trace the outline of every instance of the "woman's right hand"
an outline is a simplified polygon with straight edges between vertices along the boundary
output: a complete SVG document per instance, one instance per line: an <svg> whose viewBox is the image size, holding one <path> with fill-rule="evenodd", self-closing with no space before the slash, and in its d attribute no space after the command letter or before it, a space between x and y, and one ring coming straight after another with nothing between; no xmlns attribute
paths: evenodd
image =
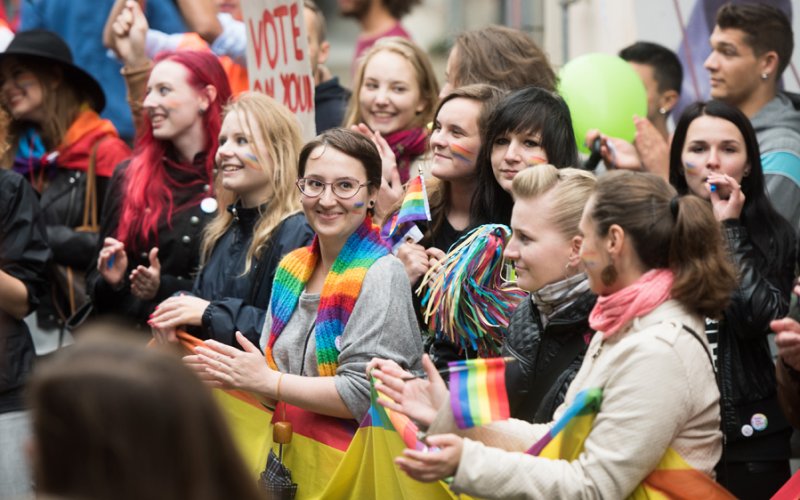
<svg viewBox="0 0 800 500"><path fill-rule="evenodd" d="M421 378L408 379L411 374L403 369L393 361L375 358L368 365L367 369L369 374L380 382L376 389L393 400L379 399L380 404L390 409L404 414L426 428L432 424L440 407L449 399L449 392L442 378L428 355L423 355L422 363L427 379Z"/></svg>
<svg viewBox="0 0 800 500"><path fill-rule="evenodd" d="M114 288L118 288L122 285L128 265L128 259L125 251L124 244L120 241L110 237L106 237L98 258L97 269L106 282Z"/></svg>
<svg viewBox="0 0 800 500"><path fill-rule="evenodd" d="M403 264L410 281L413 285L427 272L430 267L430 257L425 248L418 244L410 242L405 242L398 248L397 257Z"/></svg>

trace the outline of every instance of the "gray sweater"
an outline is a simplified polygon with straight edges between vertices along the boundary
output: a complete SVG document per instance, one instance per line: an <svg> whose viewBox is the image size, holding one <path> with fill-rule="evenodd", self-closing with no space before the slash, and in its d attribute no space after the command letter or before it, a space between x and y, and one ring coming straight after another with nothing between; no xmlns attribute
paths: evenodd
<svg viewBox="0 0 800 500"><path fill-rule="evenodd" d="M795 108L788 96L779 93L753 117L751 121L757 136L768 195L773 206L794 227L796 232L800 232L800 113Z"/></svg>
<svg viewBox="0 0 800 500"><path fill-rule="evenodd" d="M338 393L349 410L360 419L370 407L370 385L365 373L367 364L374 356L393 360L405 368L420 369L422 350L421 337L414 311L408 278L401 262L394 256L388 255L378 259L367 271L361 290L352 313L342 334L335 383ZM309 376L318 376L314 326L321 295L303 292L296 308L273 348L273 356L280 372ZM271 311L268 312L261 338L261 349L266 347L271 326Z"/></svg>

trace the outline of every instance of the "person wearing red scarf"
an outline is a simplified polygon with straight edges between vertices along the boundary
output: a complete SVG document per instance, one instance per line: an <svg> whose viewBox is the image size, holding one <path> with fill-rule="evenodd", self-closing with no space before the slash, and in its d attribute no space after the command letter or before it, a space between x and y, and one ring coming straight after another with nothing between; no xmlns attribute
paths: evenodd
<svg viewBox="0 0 800 500"><path fill-rule="evenodd" d="M97 241L97 233L76 231L83 223L87 182L92 175L97 180L95 193L98 205L102 204L107 184L115 166L130 155L130 149L119 137L113 123L99 116L105 105L105 98L99 83L84 70L74 65L70 49L57 34L43 30L34 30L19 33L5 52L0 53L1 97L3 108L10 118L8 143L12 146L2 156L3 168L11 168L28 179L39 195L49 243L53 251L55 263L81 272L89 267L92 253ZM60 288L48 286L42 296L35 323L31 322L40 331L56 330L63 326L63 320L71 313L69 301ZM56 280L52 273L47 280L51 284ZM94 173L89 173L90 165L94 165Z"/></svg>
<svg viewBox="0 0 800 500"><path fill-rule="evenodd" d="M366 52L356 73L351 99L345 117L345 127L366 125L372 133L385 140L395 156L399 181L404 184L416 170L411 166L424 155L427 143L428 133L427 125L433 120L439 88L431 63L425 52L411 41L396 36L379 40ZM392 171L383 171L387 182L392 182Z"/></svg>

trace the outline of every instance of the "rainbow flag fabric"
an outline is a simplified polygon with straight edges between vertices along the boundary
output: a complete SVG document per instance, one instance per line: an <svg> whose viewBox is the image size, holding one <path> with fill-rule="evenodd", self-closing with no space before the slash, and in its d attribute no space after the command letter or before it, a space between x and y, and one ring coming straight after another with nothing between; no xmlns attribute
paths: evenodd
<svg viewBox="0 0 800 500"><path fill-rule="evenodd" d="M694 469L672 448L668 448L657 466L637 487L628 498L638 500L650 499L699 498L706 500L726 500L734 498L728 491L703 472ZM588 388L578 393L573 402L547 435L543 437L528 450L528 454L550 459L571 461L576 460L583 451L585 440L591 433L594 421L602 403L602 388Z"/></svg>
<svg viewBox="0 0 800 500"><path fill-rule="evenodd" d="M468 360L449 362L451 406L457 425L461 429L484 425L497 420L504 420L510 417L509 405L505 382L505 360L501 358L481 358Z"/></svg>
<svg viewBox="0 0 800 500"><path fill-rule="evenodd" d="M423 175L421 174L407 182L406 192L401 206L397 214L384 226L382 236L387 239L393 242L402 235L395 234L409 223L424 220L431 221L431 216L429 203Z"/></svg>

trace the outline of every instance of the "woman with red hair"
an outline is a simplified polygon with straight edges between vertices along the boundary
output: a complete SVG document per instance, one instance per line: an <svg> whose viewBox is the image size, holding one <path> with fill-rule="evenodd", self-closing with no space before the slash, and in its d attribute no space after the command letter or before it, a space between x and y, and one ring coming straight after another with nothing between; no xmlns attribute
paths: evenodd
<svg viewBox="0 0 800 500"><path fill-rule="evenodd" d="M190 51L160 53L150 75L143 105L145 111L144 122L131 161L119 165L113 175L101 223L101 240L96 269L89 278L89 287L96 313L122 315L142 325L159 302L179 291L192 289L192 275L197 270L203 228L217 210L212 190L214 158L221 121L221 110L232 94L226 76L216 57L209 53Z"/></svg>

